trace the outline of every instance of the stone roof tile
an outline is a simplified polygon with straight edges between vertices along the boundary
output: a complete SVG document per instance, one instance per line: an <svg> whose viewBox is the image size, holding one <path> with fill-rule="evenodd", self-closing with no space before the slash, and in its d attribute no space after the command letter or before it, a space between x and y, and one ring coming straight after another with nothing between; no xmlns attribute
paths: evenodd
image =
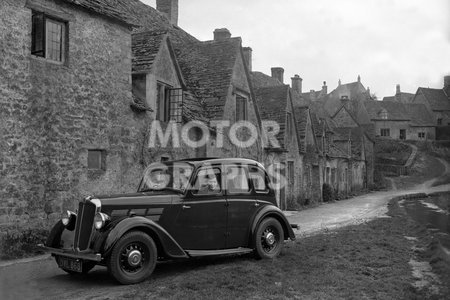
<svg viewBox="0 0 450 300"><path fill-rule="evenodd" d="M421 92L428 101L432 110L441 111L450 110L450 99L445 93L443 89L421 88L419 88L417 93Z"/></svg>
<svg viewBox="0 0 450 300"><path fill-rule="evenodd" d="M289 92L289 85L278 85L280 86L261 87L256 89L255 93L260 114L262 120L268 120L277 122L280 126L280 131L276 137L281 147L284 148L285 146L284 140L285 136L286 120L286 110L288 102Z"/></svg>

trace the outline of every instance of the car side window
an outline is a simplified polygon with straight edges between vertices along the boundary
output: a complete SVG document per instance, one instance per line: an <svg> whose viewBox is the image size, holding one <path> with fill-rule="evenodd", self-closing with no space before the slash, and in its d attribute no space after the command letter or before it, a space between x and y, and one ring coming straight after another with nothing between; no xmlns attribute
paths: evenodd
<svg viewBox="0 0 450 300"><path fill-rule="evenodd" d="M266 175L265 171L260 168L252 166L250 166L249 169L249 175L252 182L254 188L257 193L268 193L269 189L267 183Z"/></svg>
<svg viewBox="0 0 450 300"><path fill-rule="evenodd" d="M247 174L246 169L242 166L237 165L233 166L226 166L226 174L227 190L229 194L250 194L250 188Z"/></svg>
<svg viewBox="0 0 450 300"><path fill-rule="evenodd" d="M194 184L193 193L195 195L213 195L220 194L222 190L221 183L221 172L219 168L213 167L206 167L200 169L197 174Z"/></svg>

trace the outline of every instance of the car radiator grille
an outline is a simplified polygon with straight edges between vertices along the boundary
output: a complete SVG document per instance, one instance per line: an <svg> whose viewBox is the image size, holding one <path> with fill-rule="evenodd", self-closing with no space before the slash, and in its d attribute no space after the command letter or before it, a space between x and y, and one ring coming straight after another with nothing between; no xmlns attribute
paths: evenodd
<svg viewBox="0 0 450 300"><path fill-rule="evenodd" d="M96 206L89 201L85 202L80 202L79 205L76 223L75 233L74 248L82 251L88 249L90 243L93 226L94 219L96 212Z"/></svg>

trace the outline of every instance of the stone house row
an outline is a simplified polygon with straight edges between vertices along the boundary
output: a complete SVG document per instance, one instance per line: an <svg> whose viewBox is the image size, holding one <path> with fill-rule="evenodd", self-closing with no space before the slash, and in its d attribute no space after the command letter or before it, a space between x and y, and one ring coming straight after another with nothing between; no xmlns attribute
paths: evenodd
<svg viewBox="0 0 450 300"><path fill-rule="evenodd" d="M321 92L313 101L309 98L310 94L302 93L302 78L296 74L292 79L291 87L284 85L284 69L279 68L272 68L272 77L260 72L252 72L253 84L261 117L277 120L282 126L278 138L282 149L266 149L263 161L275 162L283 166L289 187L280 191L281 202L285 202L285 206L289 207L293 200L302 203L321 201L323 184L328 184L337 193L345 196L352 192L361 190L373 183L374 156L373 152L374 142L372 137L366 132L368 129L359 124L350 109L347 102L340 102L332 116L326 110L322 98L328 96L325 83ZM251 61L251 49L245 57ZM251 71L251 62L249 67Z"/></svg>
<svg viewBox="0 0 450 300"><path fill-rule="evenodd" d="M402 92L399 84L396 88L396 95L383 98L383 101L367 101L365 104L373 123L375 124L378 135L382 137L404 140L423 140L450 139L450 76L445 76L443 89L439 89L419 87L415 94Z"/></svg>
<svg viewBox="0 0 450 300"><path fill-rule="evenodd" d="M337 118L318 117L302 96L300 78L294 76L292 89L277 78L256 72L251 70L251 49L242 47L242 39L231 36L227 29L216 29L211 41L199 41L178 26L178 0L157 0L157 10L137 0L96 1L80 0L6 0L0 2L0 58L0 133L0 224L9 224L17 220L26 220L29 216L58 217L63 208L72 208L80 198L89 194L133 192L144 168L151 162L192 157L243 157L257 159L279 172L275 181L287 177L288 184L277 192L281 208L286 208L290 201L321 201L322 183L328 183L344 194L363 187L373 180L368 144L370 140L357 122L340 127ZM229 127L241 120L254 125L257 140L246 148L232 140ZM264 140L263 119L276 121L280 126L275 145ZM171 138L155 140L158 135L154 121L158 121L162 133L172 132ZM246 141L250 134L244 130L235 130L238 142ZM193 121L201 121L207 127L195 126L186 132L183 127ZM172 138L187 133L190 144ZM230 122L224 126L216 125L224 120ZM283 69L275 69L280 77Z"/></svg>

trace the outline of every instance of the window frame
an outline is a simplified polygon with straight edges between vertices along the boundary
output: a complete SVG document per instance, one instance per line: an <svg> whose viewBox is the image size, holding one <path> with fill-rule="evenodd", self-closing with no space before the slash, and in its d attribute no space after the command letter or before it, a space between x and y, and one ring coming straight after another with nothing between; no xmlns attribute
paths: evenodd
<svg viewBox="0 0 450 300"><path fill-rule="evenodd" d="M87 152L87 169L90 171L106 171L106 157L107 155L106 150L100 149L88 149ZM92 153L99 153L98 163L99 163L100 168L94 168L90 166L90 154Z"/></svg>
<svg viewBox="0 0 450 300"><path fill-rule="evenodd" d="M226 193L228 195L234 195L232 196L239 195L250 195L252 191L252 184L247 167L247 166L239 164L231 164L227 165L224 165L224 178ZM242 170L246 177L247 181L248 191L230 192L228 184L228 169L231 168L238 168Z"/></svg>
<svg viewBox="0 0 450 300"><path fill-rule="evenodd" d="M69 22L59 17L57 17L42 11L32 10L31 41L30 54L34 57L45 59L46 61L58 64L66 64L67 60L69 43L68 45L68 32ZM59 59L55 59L49 56L50 51L49 50L49 22L61 26L60 33L59 44L60 48L59 53ZM39 36L37 30L41 31ZM39 17L41 20L36 21ZM37 44L41 44L38 48ZM39 39L40 43L37 43Z"/></svg>
<svg viewBox="0 0 450 300"><path fill-rule="evenodd" d="M390 137L390 129L388 128L380 128L380 136L383 137Z"/></svg>
<svg viewBox="0 0 450 300"><path fill-rule="evenodd" d="M248 101L249 103L248 97L242 94L236 92L235 97L235 101L236 107L235 114L236 122L243 121L248 121Z"/></svg>
<svg viewBox="0 0 450 300"><path fill-rule="evenodd" d="M248 166L248 177L253 189L256 194L266 194L270 193L270 188L269 183L270 183L268 175L266 171L258 166L250 165L252 166ZM264 190L257 189L255 185L251 175L253 173L255 173L263 175L264 184L265 188ZM257 172L253 172L252 169L255 169L259 171Z"/></svg>
<svg viewBox="0 0 450 300"><path fill-rule="evenodd" d="M224 185L223 174L221 166L217 165L212 165L214 166L203 166L197 169L193 178L192 179L192 185L190 188L190 193L191 193L193 197L203 197L220 196L224 194ZM199 174L202 170L208 170L206 169L218 170L219 172L219 179L217 180L219 185L220 189L217 193L199 194L199 191L196 186Z"/></svg>

